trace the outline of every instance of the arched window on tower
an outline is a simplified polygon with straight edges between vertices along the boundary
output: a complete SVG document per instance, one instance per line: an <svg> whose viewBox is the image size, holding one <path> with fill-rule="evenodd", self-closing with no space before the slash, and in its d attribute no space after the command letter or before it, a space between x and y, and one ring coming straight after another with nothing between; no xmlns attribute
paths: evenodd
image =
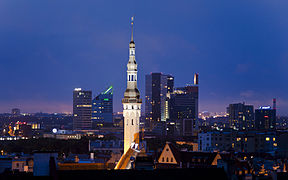
<svg viewBox="0 0 288 180"><path fill-rule="evenodd" d="M134 125L133 122L133 118L131 122L132 122L132 125Z"/></svg>

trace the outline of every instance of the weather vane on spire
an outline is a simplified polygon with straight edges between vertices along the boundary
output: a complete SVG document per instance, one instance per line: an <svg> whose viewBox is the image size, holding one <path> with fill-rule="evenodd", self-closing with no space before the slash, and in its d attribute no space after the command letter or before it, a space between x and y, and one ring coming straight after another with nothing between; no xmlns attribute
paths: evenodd
<svg viewBox="0 0 288 180"><path fill-rule="evenodd" d="M134 20L134 16L132 16L131 19L131 42L133 42L133 28Z"/></svg>

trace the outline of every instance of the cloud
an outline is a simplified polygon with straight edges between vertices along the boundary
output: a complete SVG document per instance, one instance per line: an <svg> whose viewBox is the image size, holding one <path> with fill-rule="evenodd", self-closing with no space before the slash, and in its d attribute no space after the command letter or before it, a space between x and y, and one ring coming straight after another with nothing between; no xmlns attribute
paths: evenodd
<svg viewBox="0 0 288 180"><path fill-rule="evenodd" d="M251 90L247 90L247 91L242 92L241 91L240 96L246 98L250 98L254 96L255 94L255 92Z"/></svg>

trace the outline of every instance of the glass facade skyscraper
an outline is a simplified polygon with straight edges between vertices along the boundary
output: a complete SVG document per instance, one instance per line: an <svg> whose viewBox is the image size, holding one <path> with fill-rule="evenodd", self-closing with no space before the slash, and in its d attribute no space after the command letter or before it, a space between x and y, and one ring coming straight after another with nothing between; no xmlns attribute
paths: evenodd
<svg viewBox="0 0 288 180"><path fill-rule="evenodd" d="M181 136L192 136L194 132L198 129L198 106L199 90L197 85L191 86L193 85L191 85L183 87L177 88L176 87L173 93L170 98L170 121L175 122L176 124L177 134Z"/></svg>
<svg viewBox="0 0 288 180"><path fill-rule="evenodd" d="M170 75L165 75L161 73L152 73L150 74L145 76L145 110L146 122L146 126L149 130L153 130L153 129L157 124L157 122L165 122L168 117L169 119L168 103L167 98L167 94L173 92L174 84L174 77Z"/></svg>
<svg viewBox="0 0 288 180"><path fill-rule="evenodd" d="M92 101L92 122L94 127L96 123L96 126L103 126L103 124L112 124L113 122L113 88L111 85L109 88L95 97Z"/></svg>

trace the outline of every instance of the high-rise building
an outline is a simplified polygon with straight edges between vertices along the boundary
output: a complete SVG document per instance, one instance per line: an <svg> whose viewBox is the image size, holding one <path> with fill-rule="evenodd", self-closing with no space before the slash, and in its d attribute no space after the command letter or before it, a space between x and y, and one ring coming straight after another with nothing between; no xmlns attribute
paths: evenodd
<svg viewBox="0 0 288 180"><path fill-rule="evenodd" d="M255 125L256 129L261 130L272 130L276 128L276 108L273 108L273 109L269 106L265 107L260 107L260 108L255 110Z"/></svg>
<svg viewBox="0 0 288 180"><path fill-rule="evenodd" d="M113 120L113 88L111 85L109 88L95 97L92 101L92 121L93 127L101 126L111 124L112 126Z"/></svg>
<svg viewBox="0 0 288 180"><path fill-rule="evenodd" d="M170 75L166 75L161 73L152 73L150 74L145 76L145 110L146 122L146 126L149 130L153 130L157 125L158 122L165 122L169 117L168 99L169 93L173 93L174 83L174 77Z"/></svg>
<svg viewBox="0 0 288 180"><path fill-rule="evenodd" d="M229 115L229 122L230 128L232 128L236 130L246 130L255 128L254 115L254 109L253 105L245 105L245 103L238 103L236 104L230 104L228 108L227 106L227 112Z"/></svg>
<svg viewBox="0 0 288 180"><path fill-rule="evenodd" d="M198 106L199 90L197 85L190 85L183 87L179 88L175 88L175 90L172 95L171 93L170 106L170 120L175 122L178 134L178 135L183 136L191 136L197 132L198 126Z"/></svg>
<svg viewBox="0 0 288 180"><path fill-rule="evenodd" d="M130 147L132 143L139 144L139 131L140 131L139 127L140 123L141 109L142 99L140 99L140 93L137 87L137 65L135 57L135 43L133 39L133 18L131 23L132 27L131 40L129 44L129 60L127 66L127 89L125 90L124 97L122 100L123 107L124 125L124 154L127 152Z"/></svg>
<svg viewBox="0 0 288 180"><path fill-rule="evenodd" d="M75 88L73 92L73 130L90 130L92 127L91 119L92 105L91 106L92 100L92 92L90 91L85 91L80 88Z"/></svg>

